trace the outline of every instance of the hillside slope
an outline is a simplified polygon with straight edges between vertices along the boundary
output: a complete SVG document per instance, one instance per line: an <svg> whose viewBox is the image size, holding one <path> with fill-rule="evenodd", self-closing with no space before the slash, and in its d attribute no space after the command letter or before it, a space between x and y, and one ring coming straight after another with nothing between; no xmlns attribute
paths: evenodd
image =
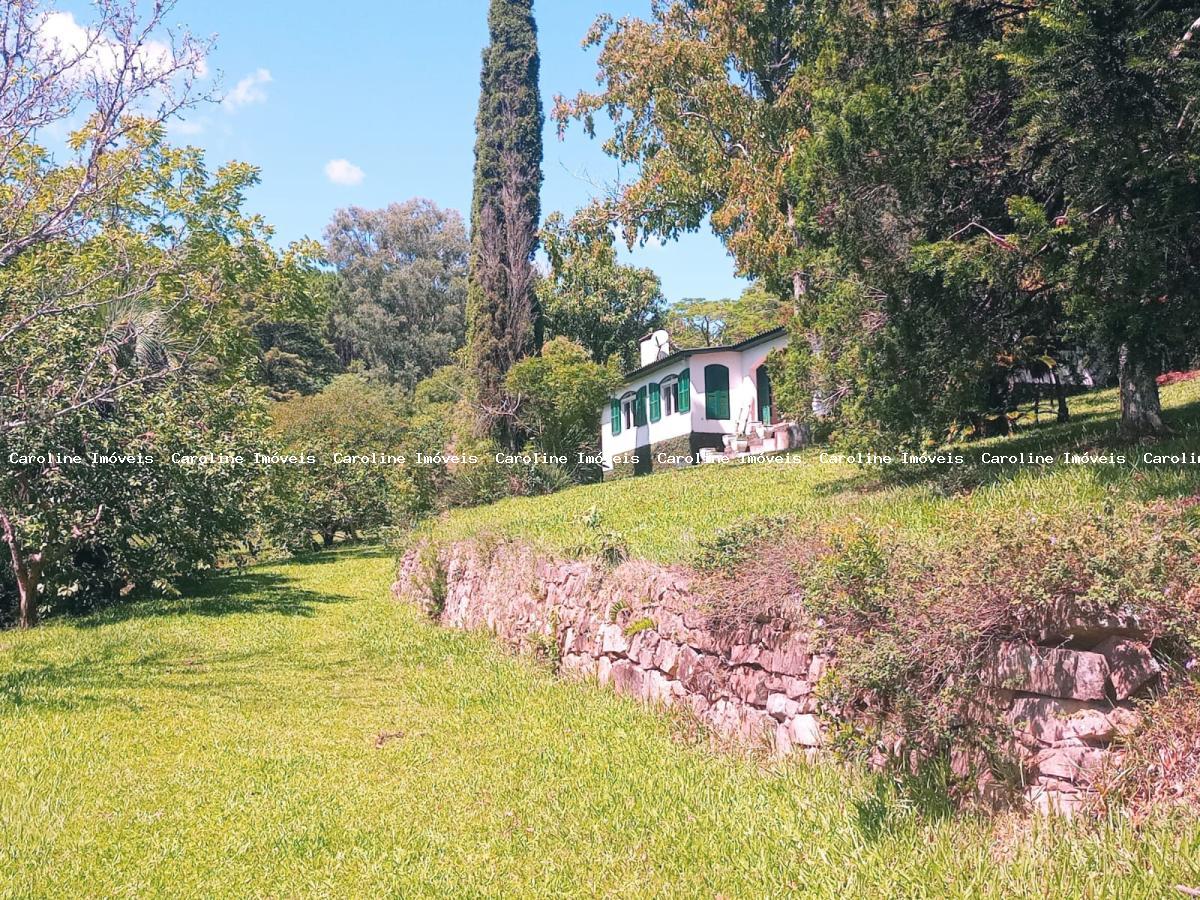
<svg viewBox="0 0 1200 900"><path fill-rule="evenodd" d="M991 517L1090 510L1107 502L1190 496L1200 491L1200 465L1144 464L1142 454L1170 455L1200 450L1200 379L1168 385L1162 390L1165 418L1174 431L1169 439L1135 446L1116 437L1118 398L1115 390L1101 391L1072 399L1072 422L1060 426L1051 419L1024 428L1014 436L963 443L936 452L963 456L962 465L912 465L884 479L878 469L822 459L821 449L805 450L777 463L708 465L634 479L576 488L545 497L509 499L489 506L452 512L425 529L437 541L488 534L525 540L549 550L571 553L579 546L585 520L619 536L632 556L668 563L689 561L703 542L719 530L744 522L784 514L815 523L860 519L869 524L886 524L940 540L962 536L945 530L948 522L958 528L964 515L982 522ZM979 462L985 453L1000 457L1041 454L1060 456L1066 452L1099 456L1125 455L1128 463L1082 465ZM863 452L893 453L890 448L862 448Z"/></svg>

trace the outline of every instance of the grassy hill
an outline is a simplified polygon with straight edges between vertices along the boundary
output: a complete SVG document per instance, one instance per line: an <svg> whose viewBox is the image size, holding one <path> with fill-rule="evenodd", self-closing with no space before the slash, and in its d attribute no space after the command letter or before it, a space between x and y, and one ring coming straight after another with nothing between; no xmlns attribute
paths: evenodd
<svg viewBox="0 0 1200 900"><path fill-rule="evenodd" d="M0 897L403 896L869 896L873 897L1166 896L1176 884L1200 886L1200 828L1195 819L1159 823L1139 833L1120 820L1080 826L985 821L899 795L884 781L831 766L780 765L714 753L686 741L669 721L593 686L561 682L539 666L503 654L484 636L441 630L387 596L394 561L381 551L361 550L322 555L217 578L177 601L137 603L84 619L55 621L36 631L0 633ZM645 481L670 485L709 473Z"/></svg>
<svg viewBox="0 0 1200 900"><path fill-rule="evenodd" d="M945 526L961 522L964 514L978 518L1083 511L1118 501L1190 496L1200 491L1200 466L1150 465L1141 462L1143 453L1170 454L1200 449L1200 379L1165 386L1162 393L1165 417L1174 432L1168 440L1134 445L1117 437L1118 396L1112 389L1073 398L1071 423L1030 422L1015 435L955 445L938 452L962 454L963 465L915 465L884 477L878 468L821 460L821 449L806 450L775 464L712 464L635 479L575 488L547 497L509 499L489 506L453 512L426 528L435 539L448 540L485 533L528 540L552 551L569 552L580 543L584 516L593 509L603 527L619 534L633 555L663 562L688 561L712 532L754 518L785 514L816 523L858 518L869 524L887 524L937 540L961 539ZM982 455L1059 454L1064 452L1126 455L1129 464L1069 465L982 464ZM889 454L892 448L861 448Z"/></svg>
<svg viewBox="0 0 1200 900"><path fill-rule="evenodd" d="M1165 896L1177 885L1200 887L1200 823L1182 815L1135 828L1122 818L1079 825L977 818L854 767L769 763L757 757L718 754L694 742L680 725L591 685L562 682L533 662L506 656L488 637L443 630L388 597L395 559L385 551L351 549L220 576L175 600L136 603L27 632L0 632L0 896L580 896ZM1074 421L957 448L964 466L909 470L903 479L803 452L784 465L711 466L496 504L447 516L427 528L441 540L488 533L520 537L566 553L580 543L585 516L620 535L634 554L663 561L687 561L714 531L754 517L786 514L819 523L887 523L932 542L969 540L960 523L1039 513L1083 514L1119 502L1200 493L1200 468L1168 465L988 466L976 461L983 452L1178 452L1200 446L1200 381L1168 386L1163 395L1175 436L1155 445L1131 446L1115 439L1115 395L1107 391L1074 401Z"/></svg>

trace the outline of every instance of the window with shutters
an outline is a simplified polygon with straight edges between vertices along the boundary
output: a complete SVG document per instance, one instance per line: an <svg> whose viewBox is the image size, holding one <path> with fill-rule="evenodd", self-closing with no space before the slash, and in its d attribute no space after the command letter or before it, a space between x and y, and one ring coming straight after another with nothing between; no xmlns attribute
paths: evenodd
<svg viewBox="0 0 1200 900"><path fill-rule="evenodd" d="M637 390L635 404L635 424L639 427L645 427L648 421L647 408L647 401L648 391L646 385Z"/></svg>
<svg viewBox="0 0 1200 900"><path fill-rule="evenodd" d="M636 396L632 393L626 393L621 400L623 424L626 429L634 428L636 423L635 410L635 406Z"/></svg>
<svg viewBox="0 0 1200 900"><path fill-rule="evenodd" d="M729 371L726 366L718 364L706 365L704 370L705 410L705 418L709 420L726 420L730 418L729 376Z"/></svg>
<svg viewBox="0 0 1200 900"><path fill-rule="evenodd" d="M677 410L682 413L690 411L691 390L690 389L690 369L685 369L678 375L677 390Z"/></svg>
<svg viewBox="0 0 1200 900"><path fill-rule="evenodd" d="M662 416L662 402L661 387L659 383L652 383L648 386L649 412L649 421L653 423L661 420Z"/></svg>
<svg viewBox="0 0 1200 900"><path fill-rule="evenodd" d="M678 411L678 380L676 376L672 375L662 381L660 385L660 390L662 414L665 418L674 414Z"/></svg>

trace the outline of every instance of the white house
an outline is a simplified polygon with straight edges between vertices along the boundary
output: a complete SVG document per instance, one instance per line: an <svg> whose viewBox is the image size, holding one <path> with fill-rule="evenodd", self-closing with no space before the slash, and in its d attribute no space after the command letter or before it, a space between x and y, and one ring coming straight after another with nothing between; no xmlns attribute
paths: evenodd
<svg viewBox="0 0 1200 900"><path fill-rule="evenodd" d="M703 462L713 457L745 451L771 452L792 446L797 437L794 427L778 422L765 360L770 352L788 345L787 329L780 327L733 345L672 351L666 331L656 331L640 340L641 366L632 372L601 414L602 465L606 475L616 473L642 474L657 469Z"/></svg>

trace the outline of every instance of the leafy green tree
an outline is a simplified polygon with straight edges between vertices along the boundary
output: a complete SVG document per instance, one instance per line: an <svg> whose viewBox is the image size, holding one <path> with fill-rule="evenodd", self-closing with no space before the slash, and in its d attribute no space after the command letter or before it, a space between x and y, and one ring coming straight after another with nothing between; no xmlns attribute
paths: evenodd
<svg viewBox="0 0 1200 900"><path fill-rule="evenodd" d="M681 347L708 347L739 342L784 324L791 307L790 303L785 305L778 296L757 285L745 289L738 299L707 300L699 298L688 298L671 305L666 324L673 345Z"/></svg>
<svg viewBox="0 0 1200 900"><path fill-rule="evenodd" d="M258 375L272 400L284 400L317 392L344 368L328 336L330 306L336 278L334 274L314 269L306 274L302 290L306 300L298 310L293 303L282 318L255 321L251 329L258 343Z"/></svg>
<svg viewBox="0 0 1200 900"><path fill-rule="evenodd" d="M666 239L703 227L707 220L733 253L739 273L767 281L766 287L803 296L807 276L797 255L797 197L784 176L812 120L804 74L819 55L826 4L788 0L745 2L735 0L653 3L649 19L599 17L586 37L588 46L599 46L599 90L556 100L554 115L561 131L575 118L594 136L596 116L605 113L613 124L613 133L603 148L637 175L582 214L595 229L620 222L629 244L650 233Z"/></svg>
<svg viewBox="0 0 1200 900"><path fill-rule="evenodd" d="M283 545L293 547L310 545L313 533L319 535L326 546L333 544L338 533L353 537L390 523L420 515L432 507L436 488L429 471L415 462L414 447L403 415L404 399L395 389L353 374L337 376L321 393L276 404L272 411L271 454L292 457L301 462L279 462L271 466L271 496L265 505L268 531Z"/></svg>
<svg viewBox="0 0 1200 900"><path fill-rule="evenodd" d="M1003 37L1005 20L1021 12L986 1L904 4L775 2L749 3L700 0L655 5L649 21L601 18L590 37L600 46L601 90L557 105L559 123L579 117L590 131L595 114L606 111L616 127L605 148L639 175L591 213L596 220L620 220L630 237L651 232L666 237L702 226L706 215L745 273L756 276L769 292L789 292L794 302L791 383L799 413L816 404L861 429L918 441L946 433L966 411L987 404L986 387L998 365L1046 322L1026 293L1013 294L1018 267L992 259L986 272L925 251L929 245L1012 229L1005 201L1024 187L1020 174L1006 169L1013 91L1006 64L988 46ZM698 341L715 340L726 312L712 303L677 310L676 321L692 325Z"/></svg>
<svg viewBox="0 0 1200 900"><path fill-rule="evenodd" d="M147 6L134 0L103 0L92 5L87 41L62 41L47 26L54 7L38 0L7 2L0 24L0 264L6 265L29 249L56 241L85 239L102 216L116 184L124 184L141 162L128 143L150 125L160 125L202 97L196 90L211 43L197 40L188 31L167 22L175 4L167 0ZM56 161L40 144L42 135L53 128L74 135Z"/></svg>
<svg viewBox="0 0 1200 900"><path fill-rule="evenodd" d="M615 356L629 369L637 364L637 339L662 325L664 302L659 278L649 269L623 265L617 262L612 232L606 229L596 233L564 221L559 213L550 216L542 232L542 244L550 261L550 276L538 281L538 294L545 319L546 338L563 337L581 344L598 364Z"/></svg>
<svg viewBox="0 0 1200 900"><path fill-rule="evenodd" d="M798 406L816 405L855 431L892 434L907 441L939 440L967 419L979 428L984 413L1005 414L1010 375L1022 366L1053 368L1064 348L1099 345L1120 364L1124 429L1138 433L1162 428L1154 377L1165 360L1179 357L1197 334L1196 102L1198 70L1195 9L1186 3L1115 0L1086 4L1055 0L1018 4L963 0L910 4L678 1L654 5L649 20L600 18L589 38L600 47L600 89L555 106L560 125L579 117L589 131L601 111L615 123L606 149L639 175L587 213L596 224L620 220L630 240L649 233L667 237L710 221L744 271L775 289L790 281L796 308L788 383ZM714 309L696 309L702 331L719 320Z"/></svg>
<svg viewBox="0 0 1200 900"><path fill-rule="evenodd" d="M797 244L811 286L808 301L798 305L790 351L796 413L817 410L833 423L837 435L852 442L883 435L907 447L942 440L968 417L983 426L983 412L1006 403L990 386L1005 383L1014 358L1030 337L1043 340L1054 313L1020 280L1017 256L1004 236L1013 226L1006 199L1025 184L1006 165L1014 87L1005 62L987 48L1003 36L1003 16L989 3L966 2L910 7L889 12L851 6L829 12L824 21L821 59L803 77L811 98L812 124L788 166L786 181L797 198Z"/></svg>
<svg viewBox="0 0 1200 900"><path fill-rule="evenodd" d="M464 340L469 245L464 224L457 211L441 209L428 200L414 199L375 211L354 207L337 211L325 233L327 252L338 272L331 314L332 337L344 365L359 363L366 371L409 389L439 366L446 365Z"/></svg>
<svg viewBox="0 0 1200 900"><path fill-rule="evenodd" d="M476 130L474 191L472 205L472 241L468 303L470 364L478 394L480 432L490 434L506 445L514 446L517 438L511 427L511 406L504 394L504 377L513 364L537 350L541 343L541 318L535 290L536 273L533 264L540 213L543 116L538 83L540 66L532 0L491 0L488 17L489 45L484 49Z"/></svg>
<svg viewBox="0 0 1200 900"><path fill-rule="evenodd" d="M581 345L560 337L547 342L540 356L527 358L513 366L506 379L507 391L518 399L517 420L537 450L546 454L567 457L567 470L585 478L595 473L596 466L579 462L579 454L598 456L597 412L621 380L613 367L597 365Z"/></svg>
<svg viewBox="0 0 1200 900"><path fill-rule="evenodd" d="M1014 113L1014 163L1030 174L1031 188L1021 201L1020 243L1029 261L1030 279L1061 300L1078 332L1102 346L1119 364L1122 428L1134 434L1163 431L1156 380L1164 362L1195 341L1200 325L1200 187L1195 176L1200 159L1197 99L1200 94L1200 51L1196 46L1195 4L1176 2L1144 3L1131 0L1102 0L1085 4L1046 0L1031 7L1010 29L999 51L1010 61L1021 92Z"/></svg>
<svg viewBox="0 0 1200 900"><path fill-rule="evenodd" d="M35 624L40 606L77 593L100 598L147 585L166 590L172 580L212 561L244 528L253 491L251 466L175 464L171 455L248 454L259 414L261 395L251 387L255 343L247 324L246 307L264 310L303 301L299 290L311 248L295 247L277 254L261 221L240 211L242 198L258 173L238 162L209 173L198 150L166 147L157 124L126 122L123 164L113 172L102 214L87 231L29 245L0 269L5 335L0 348L0 506L0 531L14 573L20 625Z"/></svg>

